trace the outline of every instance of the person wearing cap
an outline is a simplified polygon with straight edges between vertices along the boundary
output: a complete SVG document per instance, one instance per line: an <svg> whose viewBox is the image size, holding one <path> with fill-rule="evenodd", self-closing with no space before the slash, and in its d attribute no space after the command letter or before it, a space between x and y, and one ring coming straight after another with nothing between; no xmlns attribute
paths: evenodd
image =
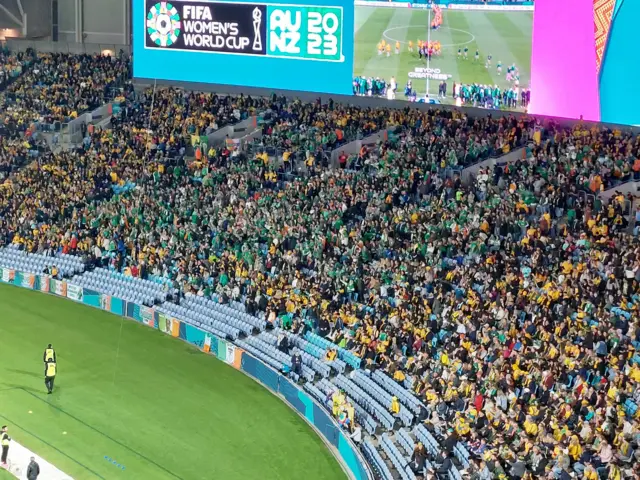
<svg viewBox="0 0 640 480"><path fill-rule="evenodd" d="M443 446L443 450L447 452L453 452L459 440L459 436L456 430L449 428L448 431L449 434L444 441Z"/></svg>

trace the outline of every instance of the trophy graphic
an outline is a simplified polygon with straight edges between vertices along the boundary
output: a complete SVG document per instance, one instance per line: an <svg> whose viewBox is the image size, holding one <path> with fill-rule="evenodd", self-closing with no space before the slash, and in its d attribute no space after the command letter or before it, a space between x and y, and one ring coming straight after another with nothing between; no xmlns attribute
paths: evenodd
<svg viewBox="0 0 640 480"><path fill-rule="evenodd" d="M252 49L255 51L262 51L262 44L260 28L261 23L262 19L262 12L257 6L253 11L253 17L254 39Z"/></svg>

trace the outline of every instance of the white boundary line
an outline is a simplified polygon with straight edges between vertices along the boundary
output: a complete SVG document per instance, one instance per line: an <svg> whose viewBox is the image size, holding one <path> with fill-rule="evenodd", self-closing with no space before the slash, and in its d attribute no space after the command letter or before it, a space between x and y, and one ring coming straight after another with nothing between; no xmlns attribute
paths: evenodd
<svg viewBox="0 0 640 480"><path fill-rule="evenodd" d="M10 444L8 458L8 466L7 471L20 480L26 480L27 468L30 462L30 458L34 457L40 468L40 473L39 478L46 480L73 480L72 477L61 471L41 457L28 450L27 448L12 440ZM11 423L6 424L11 428Z"/></svg>
<svg viewBox="0 0 640 480"><path fill-rule="evenodd" d="M388 32L394 31L402 29L413 29L417 28L424 29L424 26L414 25L407 26L399 26L393 27L386 29L383 33L383 37L389 40L394 42L398 41L402 44L408 44L408 42L398 40L389 36ZM441 29L447 29L451 31L456 31L468 34L472 38L468 41L463 43L447 44L441 44L442 47L454 47L467 45L473 43L477 38L470 32L460 29L444 26L438 28Z"/></svg>

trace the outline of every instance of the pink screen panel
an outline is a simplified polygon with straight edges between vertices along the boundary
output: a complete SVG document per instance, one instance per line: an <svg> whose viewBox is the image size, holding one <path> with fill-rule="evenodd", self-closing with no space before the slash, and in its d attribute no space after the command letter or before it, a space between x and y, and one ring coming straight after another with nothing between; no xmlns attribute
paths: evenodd
<svg viewBox="0 0 640 480"><path fill-rule="evenodd" d="M544 115L571 118L583 116L585 120L600 121L598 77L596 67L596 61L593 6L592 0L536 0L534 13L531 76L532 99L529 109L530 113Z"/></svg>

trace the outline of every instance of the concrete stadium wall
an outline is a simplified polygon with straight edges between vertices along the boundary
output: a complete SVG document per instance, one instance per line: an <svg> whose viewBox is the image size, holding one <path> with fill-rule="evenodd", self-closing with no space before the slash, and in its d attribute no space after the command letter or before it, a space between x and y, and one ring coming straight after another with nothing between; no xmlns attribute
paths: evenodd
<svg viewBox="0 0 640 480"><path fill-rule="evenodd" d="M207 138L209 145L218 145L225 142L226 139L240 139L252 134L257 128L257 118L253 116L242 121L236 124L223 127L207 135Z"/></svg>
<svg viewBox="0 0 640 480"><path fill-rule="evenodd" d="M52 17L52 0L0 0L0 26L3 30L0 34L0 38L4 38L18 36L24 36L30 38L45 38L51 35L53 26Z"/></svg>
<svg viewBox="0 0 640 480"><path fill-rule="evenodd" d="M333 167L338 167L338 160L341 154L344 153L348 156L358 154L360 151L363 145L369 147L373 146L379 141L383 142L387 140L388 136L388 130L382 130L364 138L350 142L337 148L331 152L331 163Z"/></svg>
<svg viewBox="0 0 640 480"><path fill-rule="evenodd" d="M630 181L601 192L599 196L604 199L608 200L619 193L623 194L626 198L630 193L633 196L640 196L640 182L636 181ZM633 203L637 203L637 201Z"/></svg>
<svg viewBox="0 0 640 480"><path fill-rule="evenodd" d="M52 26L52 17L51 0L21 0L21 4L24 12L24 30L27 36L31 38L36 38L51 36Z"/></svg>
<svg viewBox="0 0 640 480"><path fill-rule="evenodd" d="M59 20L59 41L61 42L129 44L130 30L130 0L59 0L59 6L58 14Z"/></svg>

